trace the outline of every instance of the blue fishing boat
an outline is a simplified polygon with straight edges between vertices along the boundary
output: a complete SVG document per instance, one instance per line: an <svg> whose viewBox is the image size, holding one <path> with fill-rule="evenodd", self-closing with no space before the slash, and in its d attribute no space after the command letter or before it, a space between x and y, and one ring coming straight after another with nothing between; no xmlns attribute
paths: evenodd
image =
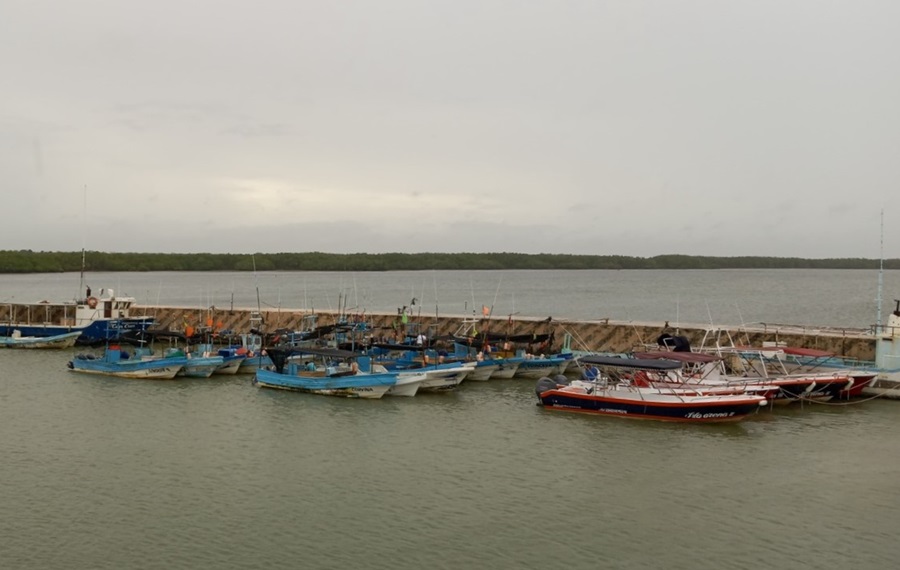
<svg viewBox="0 0 900 570"><path fill-rule="evenodd" d="M525 354L516 371L514 376L524 378L532 378L536 379L544 377L551 377L559 374L563 374L568 367L570 359L563 357L544 357Z"/></svg>
<svg viewBox="0 0 900 570"><path fill-rule="evenodd" d="M353 352L336 349L323 348L283 349L274 348L267 350L274 363L275 370L257 369L253 382L256 386L263 387L333 396L374 399L381 398L393 386L397 383L397 374L388 372L380 373L367 372L371 363L369 359Z"/></svg>
<svg viewBox="0 0 900 570"><path fill-rule="evenodd" d="M153 358L147 359L129 353L118 346L112 345L105 349L101 357L90 354L80 354L68 362L68 367L71 371L76 372L139 379L173 379L187 362L187 357Z"/></svg>
<svg viewBox="0 0 900 570"><path fill-rule="evenodd" d="M369 352L374 358L376 363L385 367L388 371L407 372L411 371L424 373L426 377L420 385L419 390L425 392L442 392L456 389L475 369L477 361L458 361L424 346L404 344L375 343L369 348Z"/></svg>
<svg viewBox="0 0 900 570"><path fill-rule="evenodd" d="M250 315L250 332L239 335L240 345L233 346L235 353L244 357L239 366L237 374L254 374L258 369L274 370L274 363L263 346L264 342L262 333L260 332L263 320L259 312L253 311Z"/></svg>
<svg viewBox="0 0 900 570"><path fill-rule="evenodd" d="M145 360L160 358L155 354L159 344L164 343L161 353L163 358L185 358L186 362L177 375L198 378L207 378L214 374L218 368L224 365L224 357L217 354L213 351L207 351L210 345L199 345L196 351L190 351L190 338L185 334L177 331L163 330L149 330L136 335L133 340L137 341L140 345L135 351L135 356Z"/></svg>
<svg viewBox="0 0 900 570"><path fill-rule="evenodd" d="M214 374L230 375L238 373L241 365L246 359L246 355L238 353L238 349L234 347L226 347L217 349L213 346L208 344L197 346L203 356L210 356L214 354L222 358L222 363L215 369Z"/></svg>
<svg viewBox="0 0 900 570"><path fill-rule="evenodd" d="M254 351L243 350L238 347L237 351L243 354L244 358L241 362L237 371L238 374L250 374L255 373L258 369L272 370L273 366L273 362L264 349L258 353Z"/></svg>
<svg viewBox="0 0 900 570"><path fill-rule="evenodd" d="M198 378L208 378L214 374L218 368L224 365L224 359L221 355L208 356L198 355L194 353L187 353L180 349L175 348L166 350L163 356L167 358L176 357L185 357L187 361L178 375L182 376Z"/></svg>

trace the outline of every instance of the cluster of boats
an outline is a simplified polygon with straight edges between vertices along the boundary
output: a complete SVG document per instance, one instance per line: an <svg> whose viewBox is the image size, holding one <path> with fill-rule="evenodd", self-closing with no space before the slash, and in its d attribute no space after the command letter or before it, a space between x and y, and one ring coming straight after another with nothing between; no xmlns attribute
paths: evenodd
<svg viewBox="0 0 900 570"><path fill-rule="evenodd" d="M864 397L900 398L900 300L885 324L876 327L876 361L864 362L840 357L821 350L783 346L777 343L757 348L736 346L732 343L722 347L717 338L714 347L694 352L686 338L663 335L658 339L659 350L619 355L586 355L578 359L585 368L581 378L572 380L564 376L546 377L539 380L534 390L539 402L545 409L581 412L622 417L688 422L730 422L743 420L763 408L795 402L826 402Z"/></svg>
<svg viewBox="0 0 900 570"><path fill-rule="evenodd" d="M231 346L217 349L211 345L198 345L192 353L181 347L171 347L158 354L150 347L127 347L116 344L107 346L101 355L79 354L68 362L69 369L75 372L130 378L155 379L172 379L180 376L209 377L215 374L253 373L253 384L262 387L348 397L379 398L385 395L412 396L419 392L438 392L456 389L464 380L483 381L495 378L537 378L547 374L562 374L574 361L572 355L542 356L468 357L458 354L442 354L432 348L411 344L373 346L362 353L319 344L262 346L259 335L247 334L240 346ZM180 338L177 333L166 333L166 337Z"/></svg>
<svg viewBox="0 0 900 570"><path fill-rule="evenodd" d="M84 299L72 304L72 320L67 327L6 323L0 346L23 348L69 348L76 344L106 344L101 354L78 354L67 363L72 372L144 379L207 378L215 374L251 374L257 387L357 398L376 398L455 390L464 381L518 378L533 379L538 403L547 409L631 418L703 423L740 421L766 408L796 402L824 402L871 396L900 397L900 300L885 325L877 329L876 362L860 363L812 349L775 345L756 348L720 344L693 350L686 338L663 334L652 349L623 354L572 351L568 337L560 353L535 355L511 341L527 340L547 350L552 344L552 335L526 335L527 339L475 336L473 321L464 321L459 333L434 342L411 331L399 341L375 337L363 322L348 323L283 334L267 341L255 327L232 345L191 344L191 339L177 332L149 330L153 318L129 316L133 298L116 296L111 289L94 298L89 289ZM127 346L113 339L136 341L136 346ZM153 348L165 340L169 345L158 351Z"/></svg>
<svg viewBox="0 0 900 570"><path fill-rule="evenodd" d="M381 342L360 353L336 348L309 346L291 346L270 348L267 352L274 364L272 370L262 369L256 371L254 381L256 386L322 394L366 398L379 398L385 395L413 396L420 392L442 392L457 389L462 382L485 381L492 379L527 378L534 379L547 374L562 374L575 361L572 355L542 356L527 355L487 357L483 355L470 357L465 347L458 345L454 353L444 355L441 351L421 345L407 344L388 345Z"/></svg>
<svg viewBox="0 0 900 570"><path fill-rule="evenodd" d="M853 370L835 372L764 375L749 374L743 375L728 374L724 357L694 352L651 351L633 353L629 355L591 355L580 358L584 371L580 379L570 380L564 376L540 378L535 389L539 401L546 409L584 412L622 417L701 423L738 421L756 413L763 407L796 402L827 402L837 398L847 399L861 395L863 390L875 377L875 373ZM751 356L754 351L734 351L733 356L743 359Z"/></svg>
<svg viewBox="0 0 900 570"><path fill-rule="evenodd" d="M244 366L247 372L251 371L247 363L262 358L243 348L229 347L215 349L211 346L203 347L195 354L180 348L167 349L162 355L155 355L152 350L146 347L135 347L131 349L118 345L108 345L100 356L92 354L79 354L67 363L69 369L76 372L136 379L172 379L178 376L200 378L208 378L214 374L238 374Z"/></svg>

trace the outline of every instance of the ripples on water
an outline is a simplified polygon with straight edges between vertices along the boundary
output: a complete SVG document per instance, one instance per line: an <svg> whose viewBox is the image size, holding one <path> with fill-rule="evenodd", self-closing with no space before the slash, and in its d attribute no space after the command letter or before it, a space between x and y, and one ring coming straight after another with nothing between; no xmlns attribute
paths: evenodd
<svg viewBox="0 0 900 570"><path fill-rule="evenodd" d="M328 272L198 272L88 273L85 280L96 292L103 286L135 297L142 306L245 307L329 310L350 306L356 312L392 312L416 298L415 313L424 316L470 314L484 305L493 308L493 314L591 320L602 319L733 325L760 322L786 324L866 328L875 322L878 272L859 270L759 270L627 270L468 271ZM79 274L50 274L3 275L0 302L35 302L42 299L65 300L81 295ZM884 310L893 308L890 300L900 295L900 271L883 272Z"/></svg>
<svg viewBox="0 0 900 570"><path fill-rule="evenodd" d="M900 402L876 401L847 407L815 406L777 410L736 425L691 426L556 413L536 407L532 381L515 380L465 384L455 393L361 401L256 389L248 376L167 382L135 381L71 374L64 366L73 353L0 351L0 400L2 505L0 555L3 568L601 568L894 568L898 506Z"/></svg>

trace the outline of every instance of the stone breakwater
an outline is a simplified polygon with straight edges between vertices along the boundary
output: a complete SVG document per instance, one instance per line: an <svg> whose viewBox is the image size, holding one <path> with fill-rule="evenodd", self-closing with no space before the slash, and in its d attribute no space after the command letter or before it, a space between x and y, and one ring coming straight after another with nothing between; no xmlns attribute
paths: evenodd
<svg viewBox="0 0 900 570"><path fill-rule="evenodd" d="M694 347L722 345L755 346L776 342L789 346L812 348L862 360L873 360L875 355L875 337L860 328L814 327L778 324L744 327L712 326L697 324L680 324L676 327L667 322L599 321L563 320L517 317L512 320L500 317L476 319L476 331L516 335L553 333L555 341L550 350L558 350L567 334L571 336L571 349L579 350L622 352L654 346L658 337L665 333L686 336ZM183 331L188 327L195 329L212 324L215 329L231 331L235 333L248 332L251 327L251 317L256 312L261 318L260 329L270 333L280 330L301 330L314 313L290 309L269 310L169 307L133 307L131 314L155 316L155 328ZM462 315L420 315L409 316L408 323L432 336L456 334L466 317ZM400 319L396 313L365 313L347 315L350 320L365 320L377 335L390 336ZM317 311L314 319L319 326L337 323L341 315L336 313Z"/></svg>
<svg viewBox="0 0 900 570"><path fill-rule="evenodd" d="M558 350L566 335L571 335L571 347L576 350L623 352L655 345L656 339L664 333L686 336L693 347L722 345L761 346L765 343L779 342L786 345L817 349L862 360L874 360L875 337L863 329L828 327L815 327L777 324L736 327L723 326L714 329L708 325L682 323L676 326L661 322L564 320L518 317L512 320L502 317L477 319L474 324L477 331L516 335L553 333L555 342L550 350ZM134 306L131 311L132 316L147 315L155 317L155 328L184 332L189 326L195 330L210 324L216 329L240 333L249 331L254 310L246 308L237 309ZM0 308L0 323L21 322L56 324L70 326L74 324L74 307L48 304L34 305L2 304ZM307 311L282 309L260 311L261 329L270 333L281 329L300 330L306 326L312 314ZM465 317L461 315L415 315L409 316L409 323L431 336L455 334L459 331ZM365 313L349 315L349 319L364 320L374 329L376 335L390 336L399 320L397 313ZM335 313L318 311L315 315L317 325L335 324L341 316Z"/></svg>

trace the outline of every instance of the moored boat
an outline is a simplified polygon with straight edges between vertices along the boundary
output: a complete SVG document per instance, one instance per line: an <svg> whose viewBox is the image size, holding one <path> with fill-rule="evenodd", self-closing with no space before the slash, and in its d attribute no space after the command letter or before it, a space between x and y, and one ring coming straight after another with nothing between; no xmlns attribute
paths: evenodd
<svg viewBox="0 0 900 570"><path fill-rule="evenodd" d="M406 369L410 371L424 372L426 376L420 387L420 391L427 392L444 392L454 390L463 382L474 367L475 362L461 364L453 363L425 365L420 368Z"/></svg>
<svg viewBox="0 0 900 570"><path fill-rule="evenodd" d="M526 355L519 364L513 376L523 378L537 378L553 376L559 374L563 374L569 365L570 359L563 357L546 357Z"/></svg>
<svg viewBox="0 0 900 570"><path fill-rule="evenodd" d="M154 322L153 316L131 316L131 310L136 301L134 297L116 296L114 289L102 289L99 295L92 295L91 290L87 288L85 297L77 300L59 303L42 302L25 304L0 304L0 336L12 336L17 329L23 337L50 337L77 332L76 345L98 345L118 340L140 331L148 329Z"/></svg>
<svg viewBox="0 0 900 570"><path fill-rule="evenodd" d="M416 395L422 384L426 380L427 374L424 372L409 371L411 372L398 372L396 375L396 383L387 390L386 395L391 396L398 396L411 397ZM388 372L382 367L377 366L372 370L375 372Z"/></svg>
<svg viewBox="0 0 900 570"><path fill-rule="evenodd" d="M489 360L497 364L497 368L491 375L491 379L510 379L514 377L520 364L524 361L525 357L518 357L512 356L510 357L493 357Z"/></svg>
<svg viewBox="0 0 900 570"><path fill-rule="evenodd" d="M198 356L191 353L185 353L180 351L167 352L167 356L176 356L183 355L187 357L187 362L179 373L182 376L198 378L210 378L218 369L224 365L224 358L218 355L212 356Z"/></svg>
<svg viewBox="0 0 900 570"><path fill-rule="evenodd" d="M356 360L364 360L357 353L336 349L321 348L283 349L273 348L268 351L274 363L274 370L258 369L255 374L253 382L260 387L270 388L342 397L376 399L381 398L397 381L397 374L388 372L384 373L365 372L368 362L361 368ZM299 355L321 359L321 364L317 365L311 361L303 362L292 357ZM334 361L341 361L343 365L334 365Z"/></svg>
<svg viewBox="0 0 900 570"><path fill-rule="evenodd" d="M14 330L11 336L0 337L0 348L43 349L60 349L73 347L81 333L77 331L50 336L23 336L19 330Z"/></svg>
<svg viewBox="0 0 900 570"><path fill-rule="evenodd" d="M246 358L244 354L239 354L237 349L233 347L219 348L216 352L223 360L222 364L214 370L214 374L230 375L237 374L242 364ZM212 353L214 347L208 346L208 352Z"/></svg>
<svg viewBox="0 0 900 570"><path fill-rule="evenodd" d="M805 401L829 401L853 385L853 379L846 373L833 373L760 376L748 373L740 376L724 372L722 356L704 353L652 351L632 354L635 358L676 362L688 369L677 374L667 374L665 378L657 378L648 372L641 375L642 379L654 382L675 382L686 387L715 387L740 388L749 393L761 394L768 398L773 405L779 405ZM748 355L745 350L735 352L744 360ZM589 362L595 361L597 357L585 357L582 361ZM722 349L721 354L729 355L729 351ZM752 369L748 365L744 370Z"/></svg>
<svg viewBox="0 0 900 570"><path fill-rule="evenodd" d="M74 372L138 379L173 379L187 362L187 358L181 357L146 359L134 357L118 346L113 345L106 348L100 357L89 354L80 354L68 362L68 368Z"/></svg>
<svg viewBox="0 0 900 570"><path fill-rule="evenodd" d="M658 387L641 387L622 382L610 382L607 377L592 381L576 380L563 384L549 378L541 378L535 388L539 403L546 409L587 413L636 419L649 419L678 422L701 423L734 422L745 419L767 404L767 400L761 396L746 394L705 395Z"/></svg>

